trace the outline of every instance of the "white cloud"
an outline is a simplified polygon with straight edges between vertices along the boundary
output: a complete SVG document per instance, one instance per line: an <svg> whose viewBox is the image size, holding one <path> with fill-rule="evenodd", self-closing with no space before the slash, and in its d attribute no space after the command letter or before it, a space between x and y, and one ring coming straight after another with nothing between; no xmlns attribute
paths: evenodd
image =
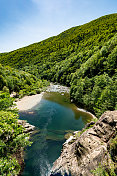
<svg viewBox="0 0 117 176"><path fill-rule="evenodd" d="M68 9L68 7L69 9L72 1L73 0L63 0L65 1L61 0L32 0L32 2L36 4L43 14L45 11L48 15L49 12L49 14L53 13L54 10L55 13L59 13L60 14L64 9L64 11Z"/></svg>

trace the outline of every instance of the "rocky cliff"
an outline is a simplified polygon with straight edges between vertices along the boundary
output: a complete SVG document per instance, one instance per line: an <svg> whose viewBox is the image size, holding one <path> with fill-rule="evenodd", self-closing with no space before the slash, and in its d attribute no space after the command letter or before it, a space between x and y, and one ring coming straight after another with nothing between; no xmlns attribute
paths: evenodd
<svg viewBox="0 0 117 176"><path fill-rule="evenodd" d="M51 176L58 176L63 175L68 176L72 175L73 176L91 176L93 175L91 171L95 169L100 165L98 164L104 164L108 162L108 166L109 168L109 163L112 161L108 150L108 147L110 140L116 136L117 126L117 111L107 111L102 115L98 121L98 122L93 125L93 123L88 125L85 129L87 129L87 130L83 129L83 131L79 133L77 133L69 139L63 144L63 148L61 154L61 155L55 162L52 169ZM86 128L89 126L89 127L92 127L88 129ZM94 125L93 126L93 127L90 126Z"/></svg>

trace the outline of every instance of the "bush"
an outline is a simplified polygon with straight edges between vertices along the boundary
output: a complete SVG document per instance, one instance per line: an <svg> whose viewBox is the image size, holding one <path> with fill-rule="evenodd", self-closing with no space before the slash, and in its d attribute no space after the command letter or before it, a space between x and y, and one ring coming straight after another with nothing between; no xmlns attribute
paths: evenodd
<svg viewBox="0 0 117 176"><path fill-rule="evenodd" d="M8 108L13 105L13 103L14 99L10 97L10 94L6 93L2 93L4 92L0 93L0 110L6 110L4 109Z"/></svg>
<svg viewBox="0 0 117 176"><path fill-rule="evenodd" d="M18 119L17 121L18 115L17 113L16 113L4 111L0 111L0 175L6 176L16 175L19 171L20 167L15 157L13 157L17 151L23 147L25 147L30 144L29 140L28 135L24 134L23 132L23 128L22 126L18 124Z"/></svg>
<svg viewBox="0 0 117 176"><path fill-rule="evenodd" d="M35 95L36 93L35 89L34 91L33 89L32 91L27 94L30 95Z"/></svg>
<svg viewBox="0 0 117 176"><path fill-rule="evenodd" d="M9 88L5 86L3 88L3 92L9 93Z"/></svg>

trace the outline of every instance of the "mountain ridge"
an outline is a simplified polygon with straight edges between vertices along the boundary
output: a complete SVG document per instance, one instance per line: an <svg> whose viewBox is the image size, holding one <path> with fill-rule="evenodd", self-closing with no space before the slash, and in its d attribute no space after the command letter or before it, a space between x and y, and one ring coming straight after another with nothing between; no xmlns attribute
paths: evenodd
<svg viewBox="0 0 117 176"><path fill-rule="evenodd" d="M18 48L14 50L8 52L4 52L0 53L0 56L2 54L6 54L14 51L19 50L22 48L26 48L31 46L35 44L38 44L45 41L50 39L61 35L65 32L69 31L69 30L77 28L75 27L80 27L84 25L89 24L92 22L96 22L94 21L99 20L104 17L106 18L107 17L110 15L116 15L117 13L112 13L114 14L110 14L98 17L97 19L94 19L90 21L83 24L74 26L69 28L69 29L64 30L64 31L59 33L59 34L51 36L52 37L48 37L48 38L43 40L39 42L35 42L31 44L27 45L23 47Z"/></svg>
<svg viewBox="0 0 117 176"><path fill-rule="evenodd" d="M66 39L64 35L70 36L69 35L69 30L70 32L71 33L76 32L76 36L75 37L79 35L77 33L79 32L76 30L84 30L81 28L84 28L88 26L90 29L91 25L95 26L95 23L98 23L102 21L103 20L107 20L105 21L104 21L103 26L104 24L108 19L109 16L110 22L112 20L111 24L112 23L114 27L113 31L114 29L117 30L116 28L117 18L117 13L109 15L108 15L107 15L99 18L83 25L78 26L74 27L71 28L61 33L56 36L51 37L40 42L35 43L30 45L16 50L6 53L3 53L5 54L1 53L3 54L4 57L4 54L6 55L11 54L17 54L18 51L24 50L24 51L21 52L25 52L25 48L26 49L29 49L28 53L30 51L32 46L33 46L32 51L33 49L37 50L38 48L39 47L42 45L42 46L46 44L47 43L49 43L50 44L52 40L53 43L58 40L59 40L59 37L64 38L62 39ZM114 21L115 21L115 25L114 23L112 19L112 18L113 18L116 17ZM74 36L72 36L72 39L74 39ZM105 24L106 27L107 27L109 26ZM36 45L40 44L40 46L39 46ZM1 63L3 62L0 59ZM98 26L99 27L100 27L99 23ZM66 42L64 40L62 41ZM79 40L75 41L78 42L78 41ZM11 63L9 62L8 62L9 64ZM3 63L5 64L4 61ZM111 32L110 30L109 32ZM44 47L43 49L45 49ZM20 54L19 52L18 54ZM50 47L51 49L51 46ZM19 56L20 58L20 55Z"/></svg>

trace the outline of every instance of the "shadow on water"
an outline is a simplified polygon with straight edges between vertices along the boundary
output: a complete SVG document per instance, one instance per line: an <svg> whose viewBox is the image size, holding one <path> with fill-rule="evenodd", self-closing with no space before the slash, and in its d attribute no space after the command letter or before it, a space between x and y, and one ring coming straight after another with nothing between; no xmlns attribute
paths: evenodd
<svg viewBox="0 0 117 176"><path fill-rule="evenodd" d="M79 111L76 105L70 101L70 94L68 93L50 92L46 92L48 93L45 93L43 98L50 101L55 102L65 107L67 107L71 109L72 109L72 110L74 113L74 117L77 121L81 116L83 118L81 119L85 122L83 123L86 123L92 119L92 116L86 112Z"/></svg>
<svg viewBox="0 0 117 176"><path fill-rule="evenodd" d="M25 168L23 173L21 174L24 176L49 176L52 165L55 160L60 156L62 145L65 141L64 137L67 132L81 130L88 121L91 120L91 116L89 114L82 112L78 111L76 106L70 102L69 94L65 93L62 95L59 93L54 93L50 92L52 93L46 93L40 103L30 111L34 113L25 112L27 113L20 113L20 119L22 119L26 120L31 124L36 126L36 132L32 135L31 139L33 143L31 147L27 147L25 154Z"/></svg>

